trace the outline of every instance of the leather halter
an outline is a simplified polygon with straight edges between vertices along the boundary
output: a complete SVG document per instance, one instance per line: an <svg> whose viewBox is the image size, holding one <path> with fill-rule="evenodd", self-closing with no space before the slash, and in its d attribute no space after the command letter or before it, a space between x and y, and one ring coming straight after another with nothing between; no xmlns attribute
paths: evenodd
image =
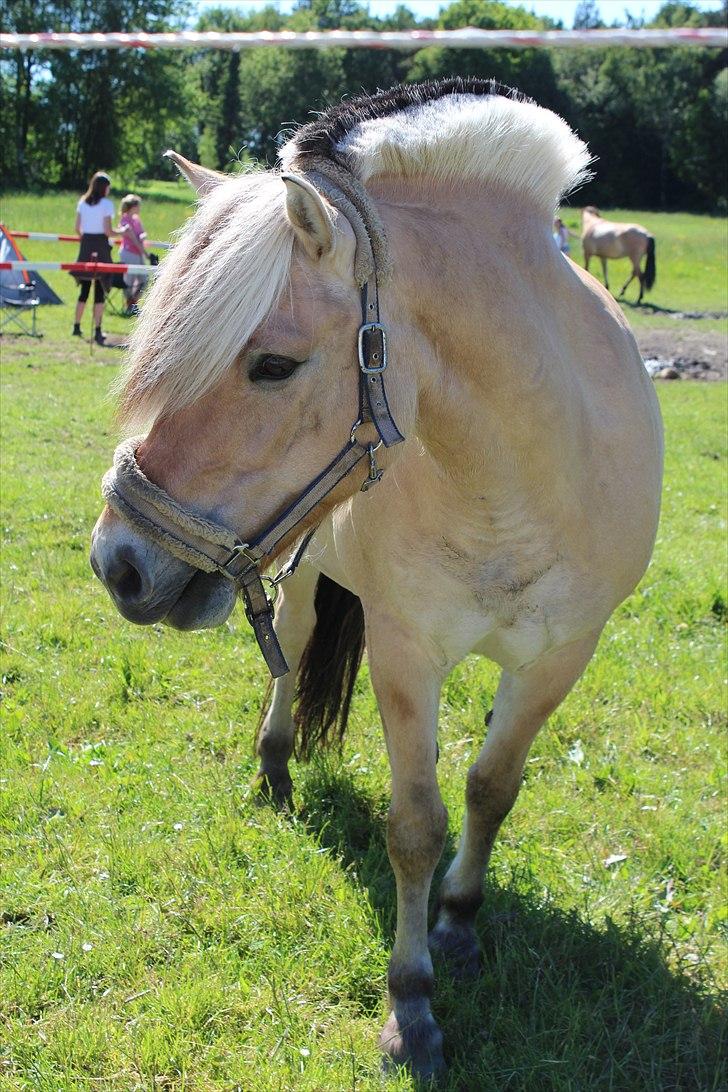
<svg viewBox="0 0 728 1092"><path fill-rule="evenodd" d="M356 225L357 249L369 245L367 268L371 271L361 288L362 321L358 331L357 358L359 373L358 413L345 446L324 470L306 487L290 505L255 536L244 542L228 528L194 514L145 477L135 458L139 439L120 444L115 453L113 466L102 479L102 492L108 504L120 517L142 531L174 555L206 572L218 572L232 581L242 593L247 616L272 676L277 679L289 670L273 626L273 604L264 590L263 578L274 586L294 571L314 531L307 533L290 562L273 579L261 576L260 567L266 557L366 458L369 472L360 489L367 490L381 479L383 472L377 465L376 452L382 444L387 448L403 441L389 407L385 386L385 373L388 366L386 331L380 317L375 248L372 244L373 228L361 203L352 208L351 193L343 193L339 180L324 176L326 199L344 207L346 215L359 217ZM356 437L359 427L371 422L380 436L377 444L362 442ZM318 164L310 177L320 179L323 173Z"/></svg>

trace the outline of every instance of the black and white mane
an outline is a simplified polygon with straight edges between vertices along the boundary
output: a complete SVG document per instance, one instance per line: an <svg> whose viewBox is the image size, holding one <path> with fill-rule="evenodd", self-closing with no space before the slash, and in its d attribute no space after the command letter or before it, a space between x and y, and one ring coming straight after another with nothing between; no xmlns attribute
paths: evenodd
<svg viewBox="0 0 728 1092"><path fill-rule="evenodd" d="M525 192L551 216L562 196L588 177L589 152L564 121L520 93L493 80L457 78L409 85L351 99L327 110L314 121L301 127L281 150L280 157L284 168L308 157L327 159L347 168L365 183L377 175L427 175L444 181L478 178Z"/></svg>

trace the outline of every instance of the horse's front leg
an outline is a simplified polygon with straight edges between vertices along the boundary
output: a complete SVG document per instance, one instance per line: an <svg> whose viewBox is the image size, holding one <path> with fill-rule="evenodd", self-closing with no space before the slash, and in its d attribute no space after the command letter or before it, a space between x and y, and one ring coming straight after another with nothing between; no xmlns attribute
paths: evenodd
<svg viewBox="0 0 728 1092"><path fill-rule="evenodd" d="M608 278L607 263L607 258L601 257L600 259L603 271L604 283L606 289L609 290Z"/></svg>
<svg viewBox="0 0 728 1092"><path fill-rule="evenodd" d="M391 769L392 795L387 828L387 848L397 884L397 915L396 936L389 967L388 983L391 1012L380 1037L380 1046L390 1064L407 1065L415 1076L426 1079L444 1068L442 1036L429 1007L433 984L433 969L427 941L428 897L433 873L441 855L447 830L447 813L441 798L436 777L437 744L436 735L441 678L412 634L404 631L391 619L367 619L366 634L372 682L382 718Z"/></svg>
<svg viewBox="0 0 728 1092"><path fill-rule="evenodd" d="M475 917L483 899L483 878L498 829L515 802L520 786L522 771L529 748L539 728L572 688L592 656L599 634L595 634L552 652L524 670L514 673L503 672L495 697L486 740L467 777L465 822L459 849L443 881L439 897L439 916L430 936L430 948L447 959L454 973L465 977L476 973L480 965L480 950L474 927Z"/></svg>
<svg viewBox="0 0 728 1092"><path fill-rule="evenodd" d="M315 623L314 600L318 571L308 564L302 563L296 572L281 585L275 612L275 630L290 669L288 673L274 681L271 703L258 734L256 749L261 762L256 782L259 793L280 807L288 805L292 794L292 784L287 765L294 747L294 724L292 711L299 665Z"/></svg>

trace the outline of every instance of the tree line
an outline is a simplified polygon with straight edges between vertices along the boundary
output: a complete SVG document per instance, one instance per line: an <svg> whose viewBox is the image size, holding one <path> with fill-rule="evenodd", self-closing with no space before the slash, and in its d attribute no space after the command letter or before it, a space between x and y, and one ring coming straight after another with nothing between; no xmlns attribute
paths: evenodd
<svg viewBox="0 0 728 1092"><path fill-rule="evenodd" d="M728 50L683 48L634 50L630 48L453 50L431 46L411 53L383 50L292 51L272 47L244 52L101 50L4 52L0 57L0 167L5 188L82 187L94 169L109 169L129 179L173 177L161 151L170 145L208 166L228 171L252 160L273 164L281 138L296 125L340 98L405 82L457 75L495 77L562 115L588 143L597 158L596 179L581 192L580 200L616 206L726 211L726 132L728 128ZM561 24L498 0L453 0L433 18L418 19L404 4L388 17L374 18L360 0L300 0L286 16L271 6L247 13L224 7L204 12L192 24L199 30L259 30L460 28L560 29ZM15 0L3 18L3 29L13 31L163 31L190 27L193 8L186 0L33 0ZM631 26L725 26L727 3L708 13L683 0L669 0L648 24L631 20ZM603 27L595 0L581 0L574 26Z"/></svg>

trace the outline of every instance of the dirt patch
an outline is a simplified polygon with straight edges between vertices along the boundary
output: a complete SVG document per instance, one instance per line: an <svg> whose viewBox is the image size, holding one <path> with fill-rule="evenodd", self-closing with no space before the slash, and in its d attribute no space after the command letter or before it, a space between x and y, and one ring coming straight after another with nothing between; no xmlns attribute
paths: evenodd
<svg viewBox="0 0 728 1092"><path fill-rule="evenodd" d="M688 378L702 381L721 380L728 378L728 334L718 331L703 331L687 327L676 327L665 329L635 330L639 347L648 369L653 376L663 378ZM675 374L659 376L666 369Z"/></svg>

